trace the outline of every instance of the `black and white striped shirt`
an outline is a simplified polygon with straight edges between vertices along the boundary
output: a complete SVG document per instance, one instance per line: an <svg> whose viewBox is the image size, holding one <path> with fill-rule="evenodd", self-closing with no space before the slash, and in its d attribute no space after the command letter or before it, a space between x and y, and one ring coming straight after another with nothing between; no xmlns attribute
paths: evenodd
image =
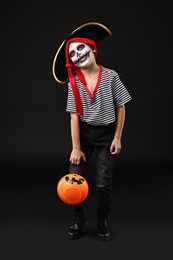
<svg viewBox="0 0 173 260"><path fill-rule="evenodd" d="M85 85L85 88L80 81L77 76L75 76L76 84L78 88L79 93L82 104L83 112L83 117L80 116L80 120L94 125L106 125L111 123L116 120L116 108L126 103L132 99L131 95L129 93L122 82L117 72L111 69L106 68L100 65L100 72L97 84L94 91L93 96ZM68 83L68 88L67 105L66 110L67 112L76 113L76 108L75 101L72 89L70 83Z"/></svg>

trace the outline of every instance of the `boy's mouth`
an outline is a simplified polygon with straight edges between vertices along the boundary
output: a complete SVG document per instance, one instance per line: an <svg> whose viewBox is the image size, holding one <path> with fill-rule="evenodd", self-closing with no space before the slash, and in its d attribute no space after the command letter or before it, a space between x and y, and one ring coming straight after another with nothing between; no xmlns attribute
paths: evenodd
<svg viewBox="0 0 173 260"><path fill-rule="evenodd" d="M88 52L80 57L74 62L76 65L81 64L87 60L89 56L90 52L89 50Z"/></svg>

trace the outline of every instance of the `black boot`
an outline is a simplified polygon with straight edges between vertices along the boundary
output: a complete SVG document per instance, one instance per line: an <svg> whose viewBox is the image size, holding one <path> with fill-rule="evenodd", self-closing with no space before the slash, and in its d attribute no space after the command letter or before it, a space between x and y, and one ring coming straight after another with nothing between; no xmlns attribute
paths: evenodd
<svg viewBox="0 0 173 260"><path fill-rule="evenodd" d="M74 220L70 226L68 231L68 235L69 239L76 239L80 237L84 234L86 224L86 220L85 217L83 217L75 216Z"/></svg>
<svg viewBox="0 0 173 260"><path fill-rule="evenodd" d="M112 232L111 228L108 223L108 220L106 219L101 219L103 220L98 220L98 236L99 240L103 240L108 241L112 239Z"/></svg>

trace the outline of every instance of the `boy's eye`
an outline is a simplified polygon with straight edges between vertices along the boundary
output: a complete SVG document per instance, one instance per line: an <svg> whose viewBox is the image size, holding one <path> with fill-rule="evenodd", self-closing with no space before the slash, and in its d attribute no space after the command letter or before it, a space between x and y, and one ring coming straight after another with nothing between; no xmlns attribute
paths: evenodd
<svg viewBox="0 0 173 260"><path fill-rule="evenodd" d="M80 51L84 49L85 47L85 45L84 44L80 44L77 48L78 51Z"/></svg>
<svg viewBox="0 0 173 260"><path fill-rule="evenodd" d="M71 51L69 55L71 59L75 54L75 51Z"/></svg>
<svg viewBox="0 0 173 260"><path fill-rule="evenodd" d="M85 45L83 44L81 44L77 46L77 51L80 51L84 49L85 47ZM74 57L76 53L75 50L72 50L69 54L70 59L71 58Z"/></svg>

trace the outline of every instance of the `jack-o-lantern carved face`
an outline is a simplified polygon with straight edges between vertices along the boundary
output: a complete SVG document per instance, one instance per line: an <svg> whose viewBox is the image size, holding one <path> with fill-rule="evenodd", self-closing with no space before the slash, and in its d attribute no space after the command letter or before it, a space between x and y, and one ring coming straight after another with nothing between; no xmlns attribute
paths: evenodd
<svg viewBox="0 0 173 260"><path fill-rule="evenodd" d="M63 177L62 177L58 183L57 188L57 192L61 200L67 204L71 205L75 205L80 203L85 200L86 196L87 198L89 188L86 180L83 176L76 174L68 174Z"/></svg>
<svg viewBox="0 0 173 260"><path fill-rule="evenodd" d="M84 178L81 178L77 179L76 176L71 178L71 180L69 176L66 176L65 179L68 183L72 184L76 182L76 183L80 185L81 184L84 182Z"/></svg>

